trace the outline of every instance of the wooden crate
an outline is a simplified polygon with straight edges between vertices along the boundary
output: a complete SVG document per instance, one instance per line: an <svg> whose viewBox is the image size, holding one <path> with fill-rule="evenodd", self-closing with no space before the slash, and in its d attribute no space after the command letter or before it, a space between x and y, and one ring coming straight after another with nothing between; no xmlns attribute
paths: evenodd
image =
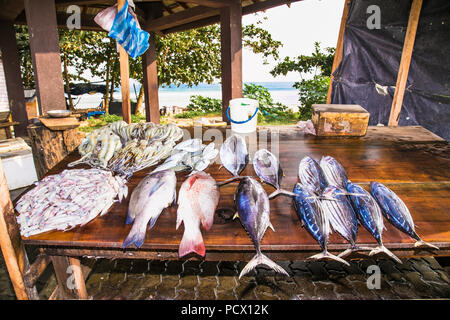
<svg viewBox="0 0 450 320"><path fill-rule="evenodd" d="M313 112L312 117L312 121L315 127L317 136L364 136L366 133L370 115L366 110L359 105L324 104L315 104L312 106Z"/></svg>

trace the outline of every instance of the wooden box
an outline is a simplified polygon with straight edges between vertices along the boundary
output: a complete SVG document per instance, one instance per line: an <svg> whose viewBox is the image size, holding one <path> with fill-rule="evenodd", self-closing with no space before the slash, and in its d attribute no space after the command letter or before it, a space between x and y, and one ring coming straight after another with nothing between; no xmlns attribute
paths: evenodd
<svg viewBox="0 0 450 320"><path fill-rule="evenodd" d="M358 105L325 104L314 104L312 107L313 111L312 116L312 121L316 130L316 134L319 136L364 136L367 130L370 114L365 109Z"/></svg>

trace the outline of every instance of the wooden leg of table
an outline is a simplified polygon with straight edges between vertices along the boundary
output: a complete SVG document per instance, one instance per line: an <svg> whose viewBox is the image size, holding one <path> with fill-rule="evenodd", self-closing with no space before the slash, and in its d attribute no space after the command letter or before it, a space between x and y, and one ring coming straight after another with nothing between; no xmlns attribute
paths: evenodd
<svg viewBox="0 0 450 320"><path fill-rule="evenodd" d="M62 299L88 299L87 290L86 291L85 281L82 270L80 260L77 258L68 257L64 256L52 256L51 258L54 268L56 276L58 283L58 287L59 297Z"/></svg>

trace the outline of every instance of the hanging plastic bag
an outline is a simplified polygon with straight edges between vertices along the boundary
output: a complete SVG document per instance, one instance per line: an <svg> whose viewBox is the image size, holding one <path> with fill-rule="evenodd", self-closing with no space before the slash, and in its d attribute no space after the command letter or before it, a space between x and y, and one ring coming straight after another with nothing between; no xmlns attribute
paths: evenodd
<svg viewBox="0 0 450 320"><path fill-rule="evenodd" d="M108 32L110 32L112 26L118 10L117 9L117 4L114 5L105 9L101 11L94 17L94 21L104 30ZM129 6L128 11L133 17L133 18L140 29L140 25L137 17L133 10L135 6L132 0L129 1Z"/></svg>

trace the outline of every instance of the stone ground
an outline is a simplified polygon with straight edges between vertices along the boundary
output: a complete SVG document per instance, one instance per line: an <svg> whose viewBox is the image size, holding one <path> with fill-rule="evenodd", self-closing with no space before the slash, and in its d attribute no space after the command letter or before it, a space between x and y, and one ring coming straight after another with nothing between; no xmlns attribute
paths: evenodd
<svg viewBox="0 0 450 320"><path fill-rule="evenodd" d="M348 267L336 262L328 261L311 262L301 261L291 261L277 262L289 272L290 277L281 276L263 267L258 267L256 272L238 279L239 272L246 262L228 262L176 261L114 260L98 259L86 283L88 292L92 299L244 299L364 299L423 299L450 298L450 259L426 258L402 260L404 264L400 265L386 259L375 259L354 260ZM47 299L56 287L56 279L50 265L37 284L41 299ZM0 262L0 299L15 299L15 297L2 256ZM370 275L366 271L369 265L377 265L381 272L380 289L368 289L367 280Z"/></svg>

